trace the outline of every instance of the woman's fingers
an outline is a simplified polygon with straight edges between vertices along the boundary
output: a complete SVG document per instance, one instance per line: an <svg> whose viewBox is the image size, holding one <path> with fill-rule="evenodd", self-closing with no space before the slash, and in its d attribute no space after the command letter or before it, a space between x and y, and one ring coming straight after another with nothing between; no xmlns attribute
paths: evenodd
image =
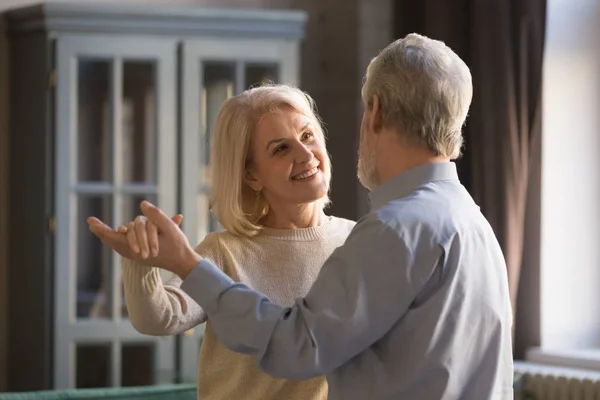
<svg viewBox="0 0 600 400"><path fill-rule="evenodd" d="M134 253L138 254L140 253L140 249L138 243L135 227L135 223L133 221L126 224L127 231L126 235L130 248Z"/></svg>
<svg viewBox="0 0 600 400"><path fill-rule="evenodd" d="M91 217L87 219L90 231L96 235L102 242L110 247L120 255L127 258L132 258L131 249L124 235L114 230L97 218Z"/></svg>
<svg viewBox="0 0 600 400"><path fill-rule="evenodd" d="M173 217L172 218L172 219L178 227L181 223L182 222L183 216L182 214L178 214Z"/></svg>
<svg viewBox="0 0 600 400"><path fill-rule="evenodd" d="M135 218L134 223L138 246L139 247L142 259L147 259L149 255L150 251L148 242L147 227L147 219L143 216L139 216Z"/></svg>
<svg viewBox="0 0 600 400"><path fill-rule="evenodd" d="M157 257L159 249L158 234L158 230L156 225L152 221L148 221L146 226L146 230L148 239L148 244L150 249L150 253L152 257Z"/></svg>

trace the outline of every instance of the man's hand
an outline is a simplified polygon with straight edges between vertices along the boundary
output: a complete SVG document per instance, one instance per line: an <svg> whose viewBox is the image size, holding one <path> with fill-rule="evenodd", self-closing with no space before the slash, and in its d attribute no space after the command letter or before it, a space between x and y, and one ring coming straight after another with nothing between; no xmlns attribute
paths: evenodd
<svg viewBox="0 0 600 400"><path fill-rule="evenodd" d="M141 254L136 253L132 250L125 234L114 230L95 217L88 218L89 229L106 244L123 257L132 259L145 265L155 266L172 272L185 279L201 259L190 245L187 239L176 223L164 214L160 209L145 200L141 205L142 212L147 219L155 224L158 229L158 245L159 251L157 256L153 257L142 258Z"/></svg>
<svg viewBox="0 0 600 400"><path fill-rule="evenodd" d="M130 246L130 249L136 253L141 255L142 259L147 259L151 254L153 257L157 257L159 251L158 236L158 229L155 224L142 215L138 215L134 220L124 225L118 227L117 232L125 234ZM182 223L183 216L179 214L171 218L178 227Z"/></svg>

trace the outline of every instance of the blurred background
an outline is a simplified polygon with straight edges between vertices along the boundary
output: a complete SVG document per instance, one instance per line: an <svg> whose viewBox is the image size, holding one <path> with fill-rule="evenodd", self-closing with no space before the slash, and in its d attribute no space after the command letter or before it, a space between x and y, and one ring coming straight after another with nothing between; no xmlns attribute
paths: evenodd
<svg viewBox="0 0 600 400"><path fill-rule="evenodd" d="M114 225L134 218L142 199L152 200L168 212L185 214L183 227L191 242L199 242L208 232L220 228L208 213L210 128L223 100L265 80L298 85L315 99L326 128L333 169L331 214L356 220L369 211L366 193L356 179L358 135L362 110L360 92L366 66L388 43L413 31L444 41L467 62L473 75L474 97L465 131L466 147L458 162L460 177L494 228L506 257L515 318L514 351L518 372L542 371L541 375L559 374L573 380L579 370L597 382L600 369L600 120L597 113L600 102L600 0L268 0L124 1L118 2L0 0L0 317L0 392L152 385L195 381L202 326L178 337L151 337L137 333L128 320L122 292L119 260L88 233L85 217L95 215ZM543 369L549 364L562 369Z"/></svg>

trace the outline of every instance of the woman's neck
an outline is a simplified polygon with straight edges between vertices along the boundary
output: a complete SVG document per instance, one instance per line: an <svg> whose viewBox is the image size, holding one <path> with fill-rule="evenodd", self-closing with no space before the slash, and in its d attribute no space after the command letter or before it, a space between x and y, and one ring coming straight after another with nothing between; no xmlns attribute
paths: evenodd
<svg viewBox="0 0 600 400"><path fill-rule="evenodd" d="M261 220L261 224L268 228L283 229L287 229L308 228L322 225L326 220L326 216L318 202L282 207L274 207L270 206L268 214Z"/></svg>

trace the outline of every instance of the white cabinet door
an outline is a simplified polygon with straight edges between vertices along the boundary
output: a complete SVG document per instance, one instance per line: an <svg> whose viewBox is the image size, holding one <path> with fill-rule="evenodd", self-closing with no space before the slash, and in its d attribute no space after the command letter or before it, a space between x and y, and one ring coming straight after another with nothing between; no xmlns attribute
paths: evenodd
<svg viewBox="0 0 600 400"><path fill-rule="evenodd" d="M111 35L59 35L56 40L57 48L55 201L56 219L55 256L54 376L56 389L83 387L130 386L173 382L175 370L175 349L173 337L159 338L140 334L131 325L124 302L120 258L89 232L86 221L87 216L97 216L113 227L130 220L139 213L139 204L144 198L155 202L169 214L177 211L176 61L178 44L173 40L137 38Z"/></svg>
<svg viewBox="0 0 600 400"><path fill-rule="evenodd" d="M181 109L182 130L181 147L181 202L184 219L182 228L192 244L196 244L202 241L206 234L221 227L212 219L209 209L210 175L210 163L209 154L211 131L217 114L224 101L250 87L265 81L297 85L299 80L299 45L296 40L274 39L219 39L211 38L185 41L182 50ZM183 335L180 352L182 380L187 381L196 381L199 349L203 334L204 325Z"/></svg>

